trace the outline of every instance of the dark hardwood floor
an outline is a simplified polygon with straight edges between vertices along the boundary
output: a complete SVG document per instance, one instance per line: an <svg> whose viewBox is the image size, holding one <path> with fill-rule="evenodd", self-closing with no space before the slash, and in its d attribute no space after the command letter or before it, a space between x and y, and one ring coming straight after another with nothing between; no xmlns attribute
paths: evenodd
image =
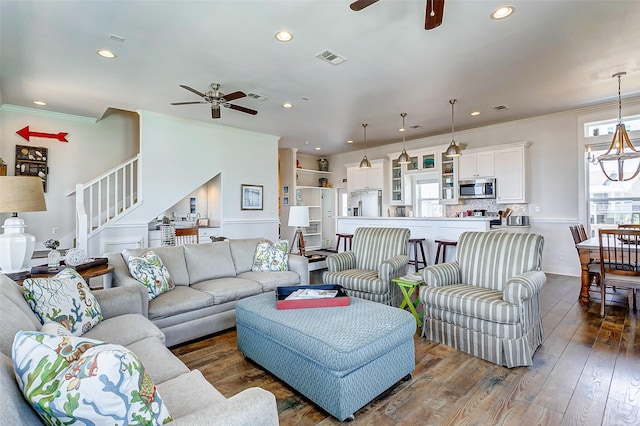
<svg viewBox="0 0 640 426"><path fill-rule="evenodd" d="M613 304L607 306L605 319L599 316L599 296L593 292L591 308L585 309L577 302L580 286L579 278L550 274L541 294L545 341L536 352L533 366L510 369L498 366L420 337L420 328L415 337L416 367L409 382L401 382L355 413L354 425L573 425L640 425L640 338L639 313L629 312L626 305L626 294L621 290L611 296ZM276 395L281 425L335 425L339 422L272 375L243 357L236 347L236 331L232 329L204 339L172 348L173 352L192 369L200 369L208 380L223 394L229 397L249 387L260 386Z"/></svg>

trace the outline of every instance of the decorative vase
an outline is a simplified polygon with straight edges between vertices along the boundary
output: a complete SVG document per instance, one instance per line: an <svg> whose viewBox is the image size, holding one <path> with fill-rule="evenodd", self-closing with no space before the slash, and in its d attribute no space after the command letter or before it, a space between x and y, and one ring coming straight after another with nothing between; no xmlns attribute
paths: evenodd
<svg viewBox="0 0 640 426"><path fill-rule="evenodd" d="M329 165L328 160L324 158L321 158L317 160L318 162L319 171L325 171L325 172L329 170Z"/></svg>
<svg viewBox="0 0 640 426"><path fill-rule="evenodd" d="M48 269L51 270L57 270L60 264L61 256L60 252L55 249L51 249L47 256L48 258Z"/></svg>

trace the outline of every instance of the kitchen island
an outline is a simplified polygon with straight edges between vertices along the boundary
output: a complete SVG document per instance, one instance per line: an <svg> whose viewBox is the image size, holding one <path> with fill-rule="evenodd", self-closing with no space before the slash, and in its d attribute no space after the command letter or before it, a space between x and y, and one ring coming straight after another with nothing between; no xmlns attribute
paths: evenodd
<svg viewBox="0 0 640 426"><path fill-rule="evenodd" d="M336 218L337 233L353 233L357 227L400 227L409 228L411 232L411 238L426 238L425 250L428 266L433 264L437 246L434 240L441 240L456 241L462 232L469 231L476 231L485 232L490 230L490 217L438 218L394 217L355 217L341 216ZM455 247L450 247L446 253L446 261L455 260Z"/></svg>

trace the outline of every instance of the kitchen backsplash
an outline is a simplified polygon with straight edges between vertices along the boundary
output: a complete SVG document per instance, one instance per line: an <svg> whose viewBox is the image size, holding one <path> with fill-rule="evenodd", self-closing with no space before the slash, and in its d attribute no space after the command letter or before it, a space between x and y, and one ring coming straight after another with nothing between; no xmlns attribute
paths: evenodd
<svg viewBox="0 0 640 426"><path fill-rule="evenodd" d="M521 216L528 215L528 204L502 204L498 205L495 200L485 200L480 199L476 200L465 200L462 204L452 205L446 205L446 217L456 217L460 213L469 210L481 209L486 210L488 215L492 213L496 213L500 210L504 211L507 207L512 210L512 215Z"/></svg>

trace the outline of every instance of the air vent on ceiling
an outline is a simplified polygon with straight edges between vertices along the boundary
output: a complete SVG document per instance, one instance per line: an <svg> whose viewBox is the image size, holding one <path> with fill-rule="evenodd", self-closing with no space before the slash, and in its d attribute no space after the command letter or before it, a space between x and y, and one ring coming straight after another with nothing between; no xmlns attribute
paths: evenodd
<svg viewBox="0 0 640 426"><path fill-rule="evenodd" d="M338 65L342 63L348 59L338 54L327 49L315 55L316 57L334 65Z"/></svg>
<svg viewBox="0 0 640 426"><path fill-rule="evenodd" d="M108 38L111 40L120 42L124 42L125 40L125 38L114 34L110 34Z"/></svg>
<svg viewBox="0 0 640 426"><path fill-rule="evenodd" d="M268 97L254 93L250 92L251 93L247 93L247 97L249 97L259 101L264 101L268 99Z"/></svg>
<svg viewBox="0 0 640 426"><path fill-rule="evenodd" d="M510 109L507 106L503 105L497 105L499 106L494 106L493 109L497 111L500 111Z"/></svg>
<svg viewBox="0 0 640 426"><path fill-rule="evenodd" d="M410 128L413 129L421 129L424 128L420 125L411 125Z"/></svg>

